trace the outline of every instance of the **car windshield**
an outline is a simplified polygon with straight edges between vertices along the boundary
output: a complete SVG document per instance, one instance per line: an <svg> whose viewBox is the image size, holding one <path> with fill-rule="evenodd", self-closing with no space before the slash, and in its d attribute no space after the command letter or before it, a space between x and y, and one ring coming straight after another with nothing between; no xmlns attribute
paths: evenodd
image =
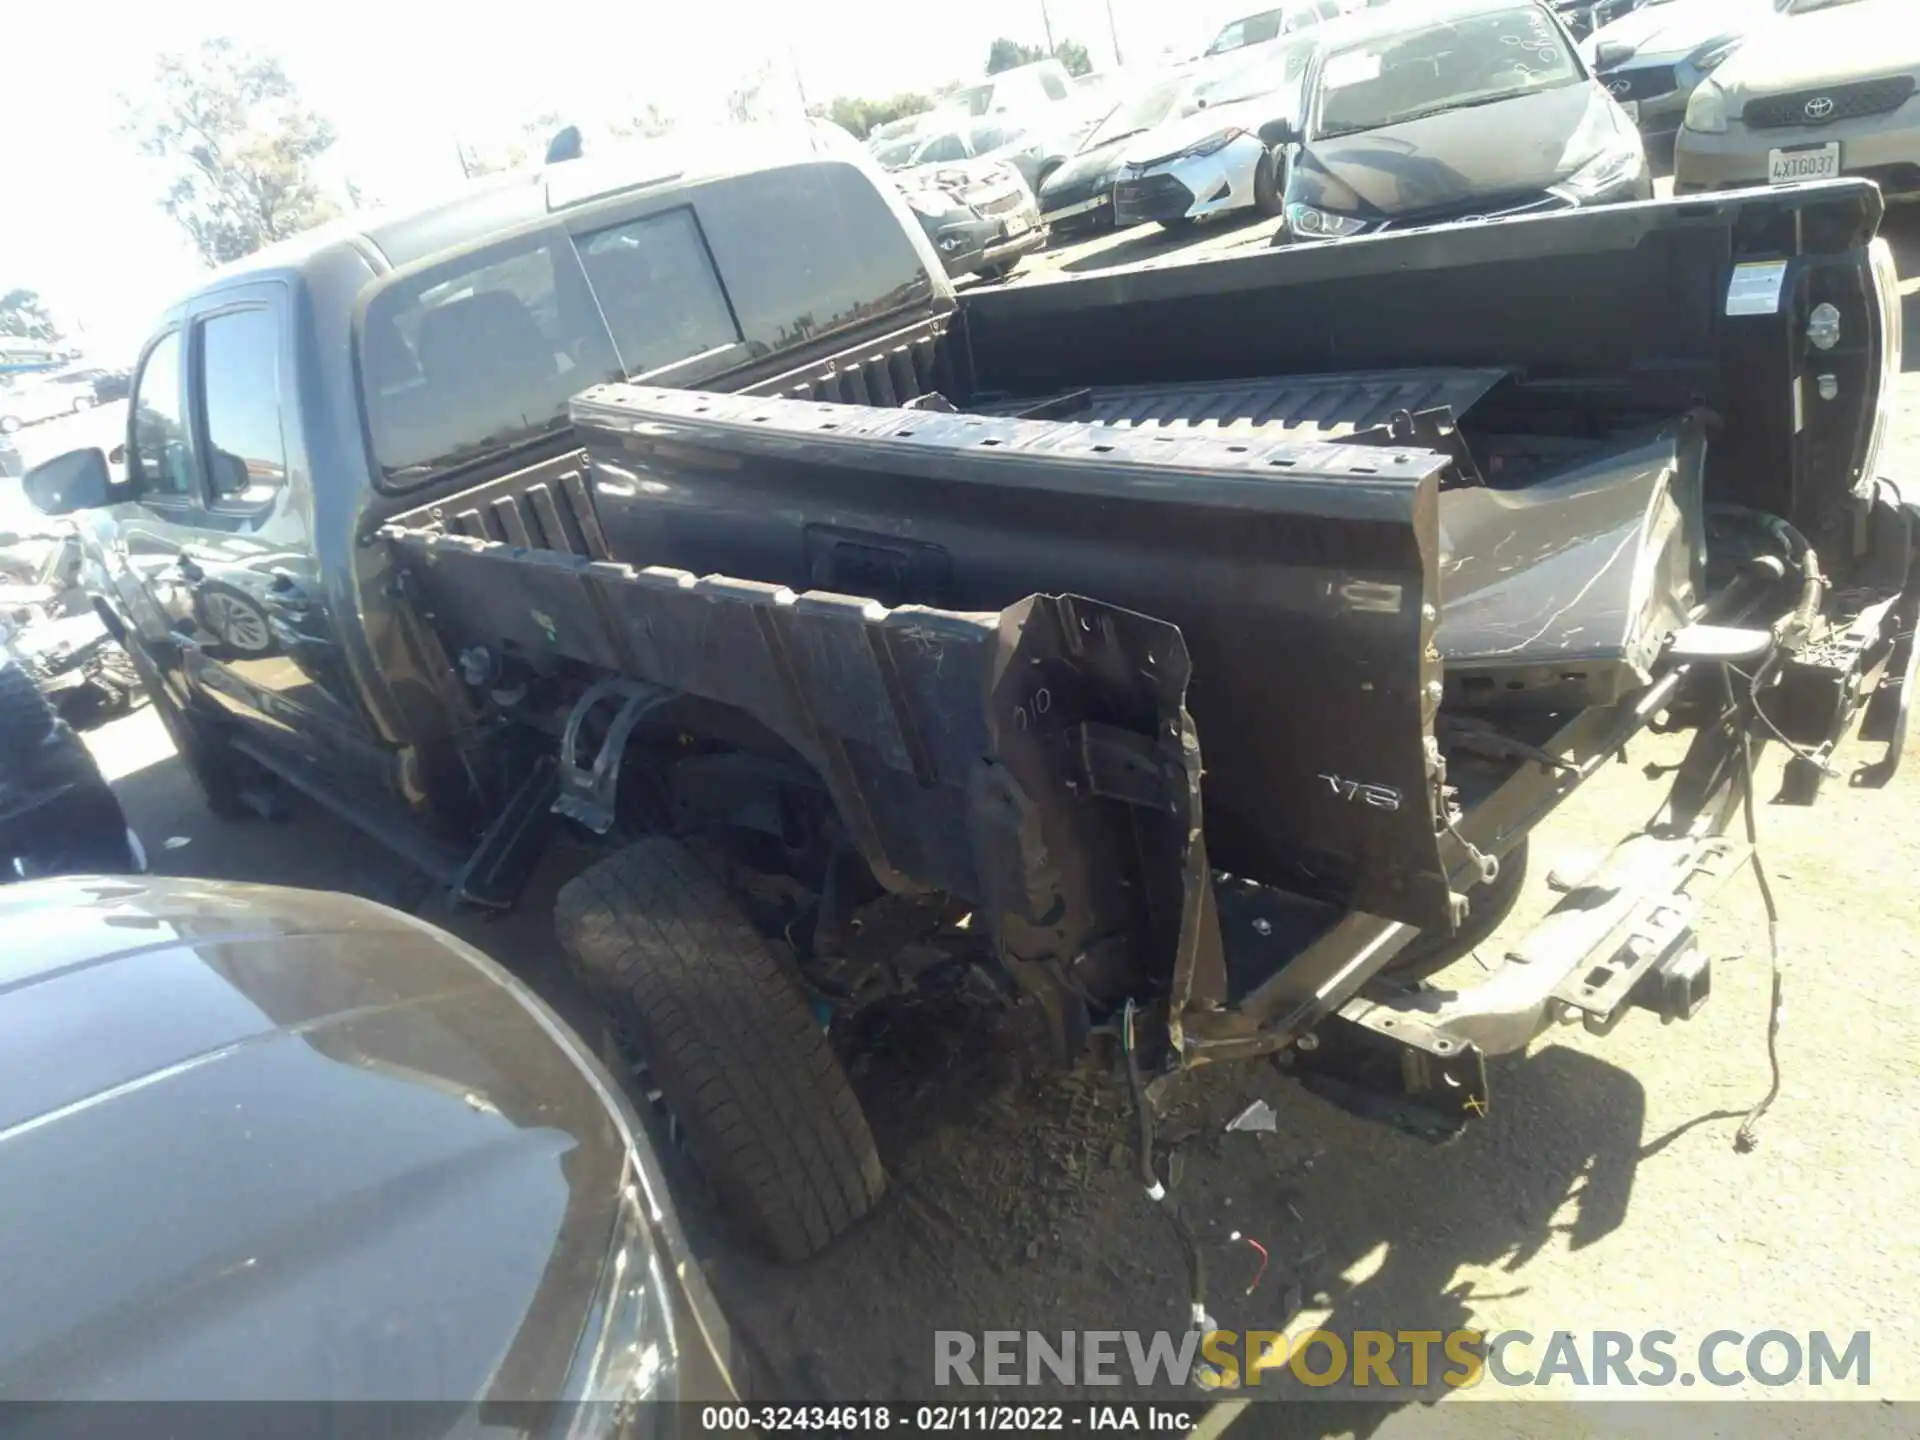
<svg viewBox="0 0 1920 1440"><path fill-rule="evenodd" d="M1276 9L1235 20L1224 27L1209 45L1205 53L1212 56L1273 39L1280 35L1284 11Z"/></svg>
<svg viewBox="0 0 1920 1440"><path fill-rule="evenodd" d="M967 88L960 91L952 98L951 104L971 117L980 117L989 113L995 87L991 83Z"/></svg>
<svg viewBox="0 0 1920 1440"><path fill-rule="evenodd" d="M1481 105L1579 82L1582 74L1558 26L1537 6L1527 5L1432 24L1375 37L1330 51L1320 69L1315 133L1322 137L1356 133L1452 109Z"/></svg>
<svg viewBox="0 0 1920 1440"><path fill-rule="evenodd" d="M1248 59L1218 79L1195 90L1195 100L1209 107L1270 95L1298 84L1314 52L1316 41L1308 34L1262 45L1248 51Z"/></svg>
<svg viewBox="0 0 1920 1440"><path fill-rule="evenodd" d="M1094 128L1080 147L1083 153L1154 128L1171 114L1186 88L1183 80L1164 80L1152 85L1113 108Z"/></svg>

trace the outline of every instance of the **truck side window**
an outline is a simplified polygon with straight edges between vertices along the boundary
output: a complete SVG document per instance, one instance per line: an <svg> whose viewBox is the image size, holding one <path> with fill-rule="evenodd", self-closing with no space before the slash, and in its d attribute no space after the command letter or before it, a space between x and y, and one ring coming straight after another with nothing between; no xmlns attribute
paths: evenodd
<svg viewBox="0 0 1920 1440"><path fill-rule="evenodd" d="M133 390L129 470L147 495L164 498L190 499L194 492L191 460L183 414L179 331L166 334L149 351Z"/></svg>
<svg viewBox="0 0 1920 1440"><path fill-rule="evenodd" d="M605 318L624 372L630 376L652 371L737 342L741 338L692 210L683 207L580 237L576 241L585 275Z"/></svg>
<svg viewBox="0 0 1920 1440"><path fill-rule="evenodd" d="M201 324L200 363L207 431L209 488L214 501L247 504L266 500L286 479L286 459L281 410L278 327L272 313L262 307L217 314Z"/></svg>
<svg viewBox="0 0 1920 1440"><path fill-rule="evenodd" d="M1040 86L1050 101L1062 101L1068 98L1068 91L1066 86L1058 76L1050 72L1042 72L1039 77Z"/></svg>

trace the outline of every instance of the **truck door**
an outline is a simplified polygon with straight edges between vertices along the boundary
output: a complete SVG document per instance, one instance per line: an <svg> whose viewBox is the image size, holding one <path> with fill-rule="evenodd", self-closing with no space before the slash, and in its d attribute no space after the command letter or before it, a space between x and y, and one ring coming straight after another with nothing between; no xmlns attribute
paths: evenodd
<svg viewBox="0 0 1920 1440"><path fill-rule="evenodd" d="M316 557L311 483L292 397L296 370L286 285L266 283L207 296L194 309L185 328L188 414L198 496L190 524L180 528L175 570L189 584L187 670L196 689L270 743L304 755L329 770L377 768L382 759L345 672Z"/></svg>
<svg viewBox="0 0 1920 1440"><path fill-rule="evenodd" d="M139 500L114 507L109 524L99 527L112 580L130 624L152 653L164 655L192 630L192 583L180 564L185 544L203 521L186 420L183 322L164 327L148 345L137 368L130 395L126 477L139 486Z"/></svg>

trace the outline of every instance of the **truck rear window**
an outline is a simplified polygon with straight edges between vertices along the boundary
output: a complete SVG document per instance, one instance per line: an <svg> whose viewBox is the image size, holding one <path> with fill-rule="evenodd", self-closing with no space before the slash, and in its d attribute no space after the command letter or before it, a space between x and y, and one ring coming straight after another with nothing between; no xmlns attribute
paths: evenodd
<svg viewBox="0 0 1920 1440"><path fill-rule="evenodd" d="M691 192L686 203L568 233L560 225L468 253L390 283L369 302L360 337L361 387L373 455L388 486L408 488L504 447L565 428L570 397L596 384L684 365L671 383L684 383L874 320L930 298L934 287L917 246L867 173L849 164L820 162L719 178Z"/></svg>
<svg viewBox="0 0 1920 1440"><path fill-rule="evenodd" d="M411 485L481 455L565 426L569 398L594 384L645 373L740 341L739 332L692 212L684 207L624 222L572 239L556 230L479 251L386 288L369 307L362 338L362 383L375 456L389 482Z"/></svg>

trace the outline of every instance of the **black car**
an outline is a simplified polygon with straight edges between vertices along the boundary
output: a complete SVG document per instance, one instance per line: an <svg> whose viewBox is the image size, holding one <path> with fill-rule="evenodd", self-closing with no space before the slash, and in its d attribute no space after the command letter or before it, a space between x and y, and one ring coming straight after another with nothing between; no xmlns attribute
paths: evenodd
<svg viewBox="0 0 1920 1440"><path fill-rule="evenodd" d="M1422 9L1416 26L1389 7L1332 34L1309 75L1303 129L1279 125L1263 139L1294 144L1285 195L1288 223L1274 243L1337 238L1398 228L1535 213L1652 197L1652 180L1639 131L1581 61L1562 28L1539 0L1457 0L1443 7Z"/></svg>
<svg viewBox="0 0 1920 1440"><path fill-rule="evenodd" d="M733 1342L677 1223L658 1160L618 1082L554 1013L496 964L435 927L354 896L212 881L91 876L0 888L0 924L10 938L0 1014L0 1189L9 1199L0 1238L0 1384L9 1435L156 1434L153 1402L425 1402L392 1434L669 1435L695 1429L701 1408L660 1402L736 1400L741 1388ZM261 1412L212 1433L259 1433ZM186 1428L197 1435L224 1416L207 1409ZM333 1431L370 1434L365 1418Z"/></svg>
<svg viewBox="0 0 1920 1440"><path fill-rule="evenodd" d="M1129 141L1163 123L1176 112L1192 81L1185 74L1177 73L1156 79L1111 110L1087 136L1075 154L1048 175L1040 186L1039 201L1042 216L1053 234L1065 236L1111 228L1113 221L1112 197Z"/></svg>
<svg viewBox="0 0 1920 1440"><path fill-rule="evenodd" d="M37 876L83 873L121 873L142 870L145 861L117 800L83 741L60 717L40 689L32 665L0 643L0 884Z"/></svg>

